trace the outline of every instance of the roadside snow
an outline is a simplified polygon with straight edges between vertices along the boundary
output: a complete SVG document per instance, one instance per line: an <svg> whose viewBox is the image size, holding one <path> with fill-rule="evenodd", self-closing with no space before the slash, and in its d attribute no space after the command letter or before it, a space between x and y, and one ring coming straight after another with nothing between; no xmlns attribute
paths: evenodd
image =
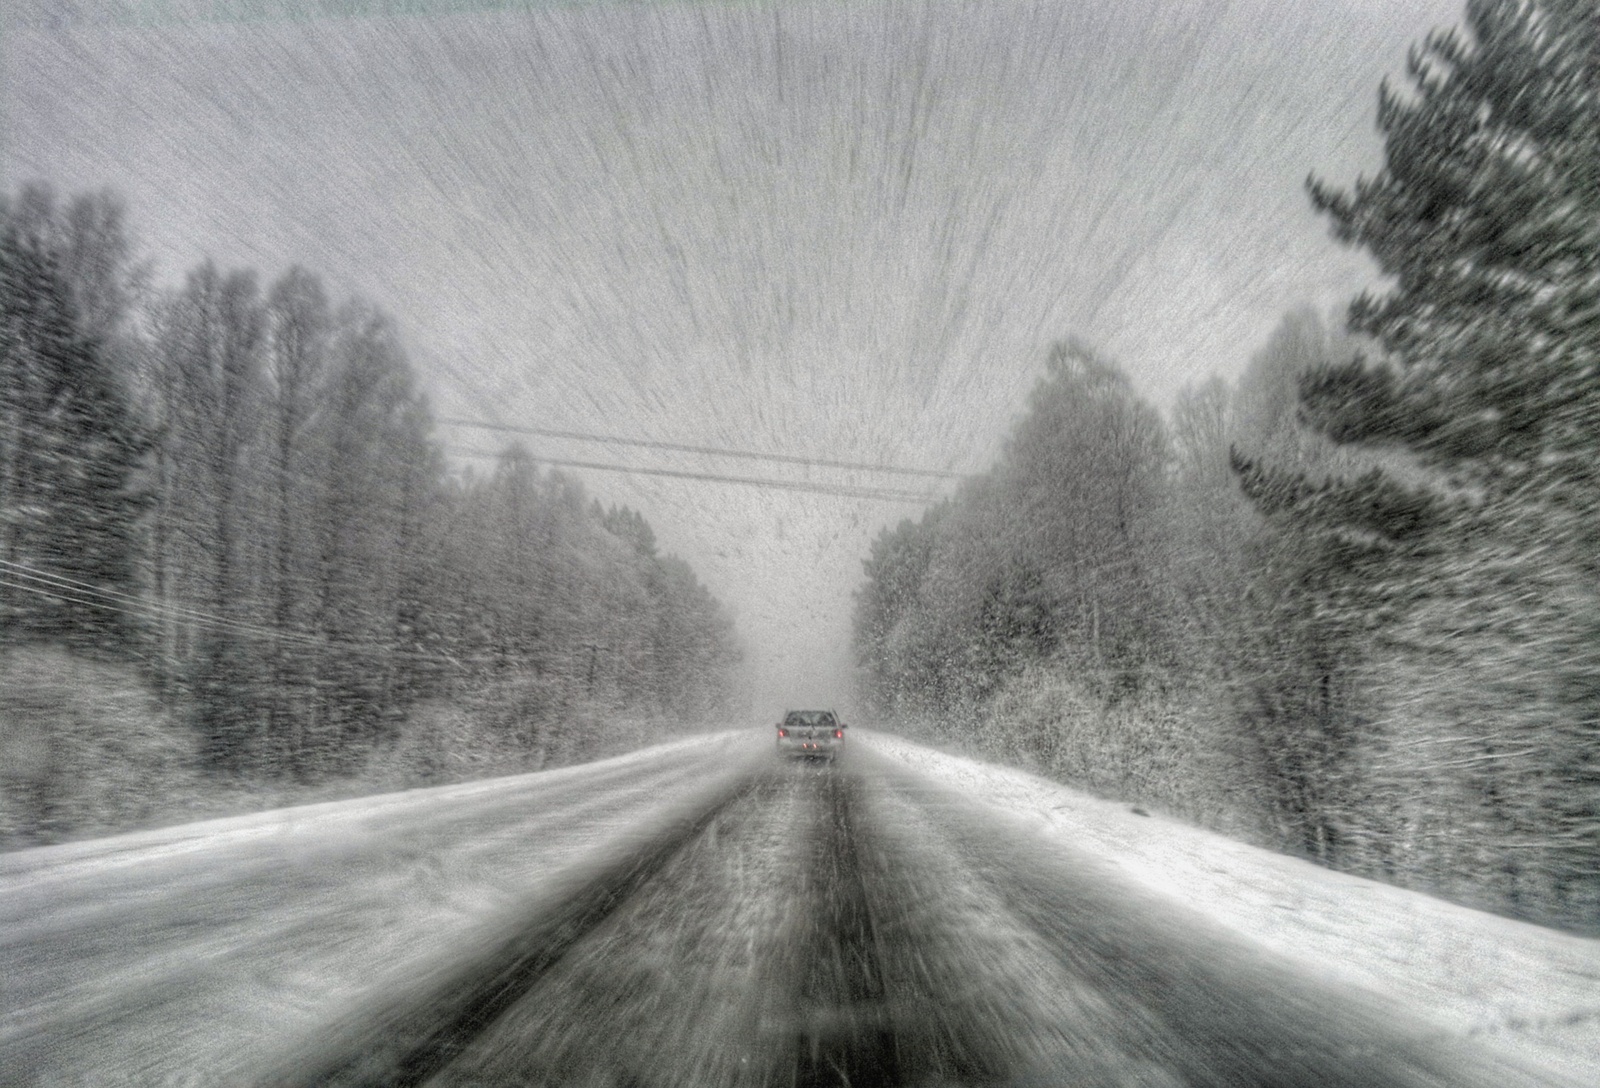
<svg viewBox="0 0 1600 1088"><path fill-rule="evenodd" d="M535 896L548 880L666 817L683 798L740 763L751 742L740 733L693 736L597 763L492 780L311 805L0 855L0 1083L105 1084L242 1084L277 1048L373 994L398 984L432 959L470 948L474 933Z"/></svg>
<svg viewBox="0 0 1600 1088"><path fill-rule="evenodd" d="M1247 845L1158 814L1135 815L1128 804L1096 798L1023 771L945 753L885 734L853 729L853 739L975 799L1028 820L1039 832L1093 853L1152 891L1169 897L1311 969L1398 998L1446 1034L1466 1036L1581 1083L1600 1083L1600 942L1496 916Z"/></svg>
<svg viewBox="0 0 1600 1088"><path fill-rule="evenodd" d="M12 884L104 873L114 868L146 866L157 860L199 851L209 853L234 847L251 847L265 840L289 836L353 836L365 828L381 826L391 818L421 819L432 813L455 814L463 802L491 802L524 794L533 786L546 790L570 783L584 782L608 771L647 766L667 755L715 742L724 743L743 732L693 735L600 761L523 774L274 809L68 843L0 853L0 880Z"/></svg>

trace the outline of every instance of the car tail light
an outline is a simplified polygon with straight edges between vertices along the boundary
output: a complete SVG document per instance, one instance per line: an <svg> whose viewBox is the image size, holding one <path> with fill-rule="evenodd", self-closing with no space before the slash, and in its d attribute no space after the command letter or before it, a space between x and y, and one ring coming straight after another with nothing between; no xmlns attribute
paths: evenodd
<svg viewBox="0 0 1600 1088"><path fill-rule="evenodd" d="M778 731L779 738L788 736L787 730L780 728Z"/></svg>
<svg viewBox="0 0 1600 1088"><path fill-rule="evenodd" d="M834 737L842 739L842 729L836 729L834 732Z"/></svg>

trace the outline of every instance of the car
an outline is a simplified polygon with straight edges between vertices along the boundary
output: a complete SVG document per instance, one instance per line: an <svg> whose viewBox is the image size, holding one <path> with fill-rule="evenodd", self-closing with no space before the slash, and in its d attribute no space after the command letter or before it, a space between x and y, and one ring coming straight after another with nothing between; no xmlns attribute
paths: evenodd
<svg viewBox="0 0 1600 1088"><path fill-rule="evenodd" d="M783 757L834 760L844 751L844 730L847 726L830 710L789 710L777 725L776 752Z"/></svg>

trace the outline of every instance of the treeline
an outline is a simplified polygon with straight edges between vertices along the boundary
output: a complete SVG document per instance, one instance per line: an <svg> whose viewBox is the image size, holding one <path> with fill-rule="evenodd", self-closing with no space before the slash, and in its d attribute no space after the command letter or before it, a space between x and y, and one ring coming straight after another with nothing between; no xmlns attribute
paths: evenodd
<svg viewBox="0 0 1600 1088"><path fill-rule="evenodd" d="M37 185L4 200L0 216L0 652L13 657L44 645L127 667L198 740L198 756L208 773L306 781L355 773L375 750L399 743L420 707L463 707L526 765L577 758L594 748L589 731L600 718L704 720L723 704L737 653L728 617L681 560L657 554L651 530L635 512L603 509L580 485L511 448L487 472L448 472L394 321L368 303L332 300L317 275L295 267L266 284L253 272L201 264L172 289L156 289L130 240L121 201L104 192L63 201Z"/></svg>
<svg viewBox="0 0 1600 1088"><path fill-rule="evenodd" d="M1431 890L1514 915L1591 931L1600 929L1600 271L1600 26L1585 3L1489 0L1469 5L1466 31L1434 35L1412 54L1409 93L1380 93L1386 166L1347 192L1313 180L1310 193L1341 241L1367 249L1393 286L1352 304L1347 331L1330 331L1311 313L1291 314L1234 386L1213 382L1184 394L1166 419L1139 398L1116 367L1078 345L1058 347L998 466L943 506L878 538L858 598L855 631L863 694L885 714L1115 796L1151 802L1341 868Z"/></svg>

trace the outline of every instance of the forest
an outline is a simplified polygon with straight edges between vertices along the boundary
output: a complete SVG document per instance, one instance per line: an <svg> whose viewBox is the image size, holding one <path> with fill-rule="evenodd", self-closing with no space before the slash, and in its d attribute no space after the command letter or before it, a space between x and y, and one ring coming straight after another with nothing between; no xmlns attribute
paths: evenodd
<svg viewBox="0 0 1600 1088"><path fill-rule="evenodd" d="M1319 862L1542 923L1600 933L1600 235L1600 28L1590 4L1568 0L1474 0L1463 28L1433 35L1412 50L1406 87L1382 86L1377 109L1385 165L1347 189L1313 176L1307 192L1338 242L1366 251L1384 278L1379 288L1352 301L1343 324L1306 310L1290 313L1235 381L1192 385L1165 415L1139 396L1115 363L1078 342L1058 344L998 463L941 506L878 536L856 598L854 641L862 699L906 731L1004 758L1106 796L1152 806Z"/></svg>
<svg viewBox="0 0 1600 1088"><path fill-rule="evenodd" d="M45 842L238 808L561 765L657 741L664 723L706 724L724 710L739 653L730 618L683 560L661 553L643 516L588 496L581 484L510 446L486 470L452 469L438 444L396 320L361 299L335 300L316 274L296 266L265 284L255 271L199 264L175 286L159 288L130 231L125 203L111 191L63 197L34 184L0 202L0 845Z"/></svg>

